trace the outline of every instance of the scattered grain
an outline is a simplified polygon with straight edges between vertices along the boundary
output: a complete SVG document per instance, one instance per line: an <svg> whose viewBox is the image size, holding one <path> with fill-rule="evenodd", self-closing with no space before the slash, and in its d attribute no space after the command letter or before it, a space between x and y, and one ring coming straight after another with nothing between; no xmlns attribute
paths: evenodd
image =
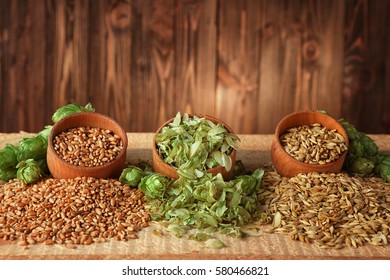
<svg viewBox="0 0 390 280"><path fill-rule="evenodd" d="M282 177L275 172L266 172L263 178L263 188L260 192L261 202L264 212L260 223L273 223L273 227L268 231L283 234L288 234L291 239L315 244L322 248L333 248L340 249L346 246L353 247L358 247L368 243L375 245L387 245L390 240L389 228L390 222L390 207L387 202L390 196L390 185L379 178L368 178L352 177L347 174L321 174L317 173L301 174L291 178Z"/></svg>
<svg viewBox="0 0 390 280"><path fill-rule="evenodd" d="M141 191L122 184L116 180L99 179L83 177L72 179L43 179L33 185L25 185L18 180L14 180L0 187L0 231L0 237L4 240L20 240L20 245L25 246L40 243L48 245L59 244L67 244L68 248L73 248L75 244L82 244L89 245L95 242L103 242L110 238L115 238L119 236L121 240L125 240L137 238L136 232L149 224L150 217L144 206L146 199ZM129 208L137 215L125 215ZM24 200L23 206L19 205ZM30 199L34 196L38 199Z"/></svg>

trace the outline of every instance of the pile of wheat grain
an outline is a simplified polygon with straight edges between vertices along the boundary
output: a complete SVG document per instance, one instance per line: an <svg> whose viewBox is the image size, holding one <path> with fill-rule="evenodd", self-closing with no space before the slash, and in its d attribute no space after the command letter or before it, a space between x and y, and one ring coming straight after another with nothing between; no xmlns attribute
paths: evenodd
<svg viewBox="0 0 390 280"><path fill-rule="evenodd" d="M20 245L25 246L37 243L43 243L48 245L57 244L65 244L69 247L76 245L87 245L97 242L103 242L111 238L118 240L125 240L137 238L136 232L149 225L150 217L144 206L146 199L141 191L123 184L117 180L109 179L99 179L83 177L72 179L43 179L32 185L25 185L17 179L0 185L0 237L4 240L20 240Z"/></svg>

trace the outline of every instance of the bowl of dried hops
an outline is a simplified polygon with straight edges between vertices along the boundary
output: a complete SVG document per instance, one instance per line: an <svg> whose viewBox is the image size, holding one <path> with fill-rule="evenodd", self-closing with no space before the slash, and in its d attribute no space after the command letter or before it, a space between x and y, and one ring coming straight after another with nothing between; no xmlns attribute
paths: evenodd
<svg viewBox="0 0 390 280"><path fill-rule="evenodd" d="M177 179L180 177L184 177L188 179L195 179L200 178L209 173L215 176L220 172L225 179L231 178L236 161L236 152L238 148L239 137L233 133L232 129L219 119L210 116L198 115L192 115L185 113L182 116L180 112L175 117L168 120L160 126L154 136L152 149L153 165L154 170L170 178Z"/></svg>
<svg viewBox="0 0 390 280"><path fill-rule="evenodd" d="M123 129L116 121L105 115L93 112L83 112L72 114L63 118L54 125L49 136L47 154L47 164L51 174L55 178L74 178L82 176L100 178L118 178L125 166L126 158L126 151L128 143L127 135Z"/></svg>
<svg viewBox="0 0 390 280"><path fill-rule="evenodd" d="M271 156L274 167L279 174L286 177L291 177L301 173L308 173L312 172L325 173L337 173L341 171L348 151L349 142L348 135L341 124L336 120L327 114L311 111L303 111L290 114L284 117L277 125L271 148Z"/></svg>

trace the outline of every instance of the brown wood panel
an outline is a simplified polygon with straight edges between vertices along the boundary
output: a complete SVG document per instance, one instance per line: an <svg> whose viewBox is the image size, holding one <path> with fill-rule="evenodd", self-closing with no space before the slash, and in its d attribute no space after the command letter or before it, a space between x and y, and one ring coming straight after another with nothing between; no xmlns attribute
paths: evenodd
<svg viewBox="0 0 390 280"><path fill-rule="evenodd" d="M131 66L133 57L130 55L133 42L131 34L132 28L132 8L130 4L125 2L111 1L107 1L103 20L105 25L105 37L106 39L104 48L105 52L104 57L106 61L105 70L104 83L101 91L102 99L94 101L102 107L95 108L102 111L118 120L124 127L129 128L132 122L131 115L132 112L127 109L131 107L131 101L132 97L131 92L132 78L131 80L132 71Z"/></svg>
<svg viewBox="0 0 390 280"><path fill-rule="evenodd" d="M0 61L1 65L1 120L2 130L7 131L14 131L20 129L36 129L36 123L41 123L45 121L44 96L45 70L44 65L44 40L42 40L45 22L41 19L45 19L43 6L35 7L36 1L32 1L25 3L25 1L2 1L0 8L3 12L1 16L1 47L0 51L1 57ZM33 119L28 112L33 112L35 116Z"/></svg>
<svg viewBox="0 0 390 280"><path fill-rule="evenodd" d="M260 48L261 41L260 30L262 19L262 12L263 1L220 1L219 10L219 19L218 26L219 30L218 45L218 63L217 74L218 79L217 84L215 105L216 109L216 116L225 121L235 131L239 131L242 133L253 133L262 128L261 123L258 128L254 125L259 108L256 103L259 91L258 70L261 49Z"/></svg>
<svg viewBox="0 0 390 280"><path fill-rule="evenodd" d="M294 110L309 109L313 110L320 109L325 109L333 116L339 118L341 114L341 99L342 101L341 87L343 67L343 23L344 5L342 1L336 0L331 1L308 1L303 8L303 21L306 25L303 29L302 52L302 87L295 97Z"/></svg>
<svg viewBox="0 0 390 280"><path fill-rule="evenodd" d="M86 23L87 23L88 2L84 1L74 1L60 0L55 2L54 12L55 22L55 30L54 53L54 70L52 78L54 83L54 89L52 111L61 106L70 102L76 102L83 105L88 102L85 94L87 91L87 78L86 71L88 63L87 58L87 46L85 38L87 37Z"/></svg>
<svg viewBox="0 0 390 280"><path fill-rule="evenodd" d="M84 103L91 102L98 111L114 118L129 132L155 131L159 125L178 111L210 114L223 119L238 133L273 133L276 124L285 114L302 109L326 109L335 117L344 117L360 129L370 133L390 133L390 36L385 27L390 25L390 2L377 0L293 0L144 0L60 0L56 1L24 0L0 0L0 132L10 132L22 130L37 132L50 121L50 117L56 108L70 102Z"/></svg>
<svg viewBox="0 0 390 280"><path fill-rule="evenodd" d="M303 24L300 13L301 9L301 1L285 1L279 0L277 1L266 1L263 12L264 16L262 26L262 42L261 49L262 53L259 67L260 71L260 92L257 105L259 109L257 113L258 123L262 125L262 131L273 131L276 125L282 116L294 110L294 98L301 90L302 85L300 81L301 77L302 62L301 55L301 44Z"/></svg>
<svg viewBox="0 0 390 280"><path fill-rule="evenodd" d="M89 17L87 37L85 39L88 43L86 46L88 50L87 55L88 65L87 72L88 80L87 78L88 87L87 85L88 90L86 94L88 101L92 103L97 111L104 113L110 105L101 102L101 95L104 91L106 83L107 71L108 71L107 62L107 26L105 18L108 11L109 2L105 1L91 1L89 7L89 12L88 17Z"/></svg>
<svg viewBox="0 0 390 280"><path fill-rule="evenodd" d="M174 34L175 38L175 85L174 90L176 98L173 110L184 112L210 115L215 116L215 96L214 92L216 77L215 78L216 62L217 25L216 27L217 5L217 0L203 0L199 1L187 0L177 2ZM173 115L177 112L169 112Z"/></svg>
<svg viewBox="0 0 390 280"><path fill-rule="evenodd" d="M133 2L136 10L135 19L135 27L134 58L135 58L133 87L132 88L136 104L134 108L136 116L133 123L134 127L132 130L137 131L146 130L151 131L155 131L159 124L171 117L174 105L175 96L174 89L174 72L175 68L174 41L174 16L175 8L173 0L160 0L156 1L148 0L146 1L138 0Z"/></svg>
<svg viewBox="0 0 390 280"><path fill-rule="evenodd" d="M341 108L341 80L343 57L342 17L343 13L343 1L266 1L264 10L268 12L264 15L261 66L260 91L258 119L263 121L262 131L272 131L283 116L294 111L324 109L328 111L333 117L339 117Z"/></svg>
<svg viewBox="0 0 390 280"><path fill-rule="evenodd" d="M384 121L389 110L389 104L388 97L390 94L389 87L386 88L387 79L390 69L386 64L389 59L389 47L388 43L389 33L386 27L389 22L390 8L388 1L377 1L356 0L352 1L346 1L345 18L345 55L342 112L343 116L356 125L360 130L378 133L389 131L390 125Z"/></svg>
<svg viewBox="0 0 390 280"><path fill-rule="evenodd" d="M383 112L381 121L382 125L382 127L381 131L386 131L386 132L390 131L390 37L389 35L385 35L385 51L384 58L385 62L384 71L384 89L382 95L382 112ZM388 3L388 8L387 10L388 12L386 17L387 19L386 27L390 26L390 6Z"/></svg>
<svg viewBox="0 0 390 280"><path fill-rule="evenodd" d="M11 26L11 22L12 2L0 1L0 11L9 11L0 16L0 26L1 30L0 37L1 41L0 48L0 62L1 80L0 78L1 93L0 97L1 103L1 125L3 131L10 131L10 126L17 125L19 121L16 112L16 102L12 94L10 93L16 89L11 89L10 80L15 70L11 63L14 64L12 57L14 56L15 50L15 32L12 32L15 27ZM12 3L16 6L16 1ZM13 108L13 112L11 111L11 107ZM5 106L6 103L9 106Z"/></svg>

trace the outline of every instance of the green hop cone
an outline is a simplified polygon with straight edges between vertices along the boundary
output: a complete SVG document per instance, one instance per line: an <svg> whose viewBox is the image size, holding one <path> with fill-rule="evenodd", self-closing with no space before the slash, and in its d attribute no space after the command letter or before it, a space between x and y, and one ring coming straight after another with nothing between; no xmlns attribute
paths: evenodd
<svg viewBox="0 0 390 280"><path fill-rule="evenodd" d="M383 155L381 163L385 164L390 166L390 155Z"/></svg>
<svg viewBox="0 0 390 280"><path fill-rule="evenodd" d="M358 135L359 133L355 127L343 119L340 119L339 122L343 127L346 131L348 135L349 140L354 140L360 135Z"/></svg>
<svg viewBox="0 0 390 280"><path fill-rule="evenodd" d="M17 156L18 162L20 162L24 161L28 159L39 159L46 158L47 148L47 143L48 145L47 139L44 138L44 136L38 134L38 135L34 137L30 137L22 139L19 143L19 152Z"/></svg>
<svg viewBox="0 0 390 280"><path fill-rule="evenodd" d="M383 163L382 163L378 165L378 173L379 175L385 182L390 183L390 165Z"/></svg>
<svg viewBox="0 0 390 280"><path fill-rule="evenodd" d="M362 145L364 149L364 154L369 156L373 156L377 154L378 152L378 148L375 142L368 136L364 133L359 132L359 138Z"/></svg>
<svg viewBox="0 0 390 280"><path fill-rule="evenodd" d="M377 155L370 156L368 155L364 157L366 158L373 162L376 166L382 162L385 156L386 155L384 155L380 153L375 154ZM375 173L375 168L374 171Z"/></svg>
<svg viewBox="0 0 390 280"><path fill-rule="evenodd" d="M357 139L350 141L350 143L349 152L356 158L362 157L364 153L364 147L362 143Z"/></svg>
<svg viewBox="0 0 390 280"><path fill-rule="evenodd" d="M7 182L11 179L12 179L16 178L17 170L17 169L12 167L10 168L4 169L0 169L0 180Z"/></svg>
<svg viewBox="0 0 390 280"><path fill-rule="evenodd" d="M46 158L42 158L44 159L40 159L36 161L38 164L43 174L50 175L50 171L48 167Z"/></svg>
<svg viewBox="0 0 390 280"><path fill-rule="evenodd" d="M152 199L159 198L163 197L165 192L169 186L170 185L170 181L168 178L161 174L157 173L152 173L142 178L138 186L142 191L146 197L148 199Z"/></svg>
<svg viewBox="0 0 390 280"><path fill-rule="evenodd" d="M386 182L390 183L390 155L383 155L382 153L381 157L381 161L375 166L374 171L374 172Z"/></svg>
<svg viewBox="0 0 390 280"><path fill-rule="evenodd" d="M359 158L363 157L364 149L364 148L361 142L356 138L355 140L351 140L349 144L349 147L344 166L348 171L350 167L357 158Z"/></svg>
<svg viewBox="0 0 390 280"><path fill-rule="evenodd" d="M47 143L48 139L48 138L53 126L49 125L47 125L43 130L38 133L38 135L41 135L46 141Z"/></svg>
<svg viewBox="0 0 390 280"><path fill-rule="evenodd" d="M1 150L0 151L0 169L8 169L16 166L18 162L17 160L18 148L13 145L9 144L8 144Z"/></svg>
<svg viewBox="0 0 390 280"><path fill-rule="evenodd" d="M360 158L355 159L352 163L350 167L350 172L361 176L366 176L370 174L374 168L375 166L375 164L370 160L369 159L360 157Z"/></svg>
<svg viewBox="0 0 390 280"><path fill-rule="evenodd" d="M144 173L139 167L133 166L129 166L123 170L119 179L122 184L128 184L133 187L139 186L138 185L142 178Z"/></svg>
<svg viewBox="0 0 390 280"><path fill-rule="evenodd" d="M74 113L85 112L94 112L95 110L89 102L85 107L80 105L75 104L71 103L73 104L68 104L56 110L52 117L53 122L55 123L62 119L63 118L70 115Z"/></svg>
<svg viewBox="0 0 390 280"><path fill-rule="evenodd" d="M17 178L23 182L25 184L29 184L37 182L43 175L43 173L40 167L38 162L33 159L28 159L28 160L21 162L17 165Z"/></svg>

